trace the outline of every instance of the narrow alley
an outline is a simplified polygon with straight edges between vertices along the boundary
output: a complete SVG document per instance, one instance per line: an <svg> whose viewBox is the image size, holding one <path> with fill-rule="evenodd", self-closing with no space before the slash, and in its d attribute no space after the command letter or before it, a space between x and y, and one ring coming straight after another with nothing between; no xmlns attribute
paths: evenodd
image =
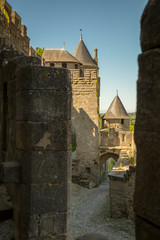
<svg viewBox="0 0 160 240"><path fill-rule="evenodd" d="M72 184L72 200L71 219L70 234L71 238L69 239L73 240L77 237L84 234L93 232L96 233L100 233L107 237L110 240L127 240L125 239L133 240L135 239L134 226L133 222L126 219L110 219L109 214L109 181L108 179L98 187L90 189L85 189L76 184Z"/></svg>

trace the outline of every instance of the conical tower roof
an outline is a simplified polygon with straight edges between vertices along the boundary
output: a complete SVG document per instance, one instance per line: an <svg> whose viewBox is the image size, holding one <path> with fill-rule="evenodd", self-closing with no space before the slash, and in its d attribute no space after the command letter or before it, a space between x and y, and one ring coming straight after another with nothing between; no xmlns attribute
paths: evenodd
<svg viewBox="0 0 160 240"><path fill-rule="evenodd" d="M73 53L73 56L81 62L84 66L95 67L97 68L97 64L96 63L92 58L89 52L82 39L82 35L81 34L80 40L76 48Z"/></svg>
<svg viewBox="0 0 160 240"><path fill-rule="evenodd" d="M118 95L118 93L113 100L107 112L104 114L103 119L129 119L129 117Z"/></svg>

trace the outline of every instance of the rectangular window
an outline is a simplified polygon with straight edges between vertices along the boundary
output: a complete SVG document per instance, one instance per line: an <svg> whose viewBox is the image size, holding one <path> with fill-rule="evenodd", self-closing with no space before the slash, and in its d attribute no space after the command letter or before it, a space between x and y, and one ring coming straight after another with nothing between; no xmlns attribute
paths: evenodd
<svg viewBox="0 0 160 240"><path fill-rule="evenodd" d="M82 69L80 69L80 77L84 77L84 70Z"/></svg>
<svg viewBox="0 0 160 240"><path fill-rule="evenodd" d="M78 64L75 64L75 69L78 69Z"/></svg>
<svg viewBox="0 0 160 240"><path fill-rule="evenodd" d="M125 139L125 134L122 134L122 140L124 143Z"/></svg>
<svg viewBox="0 0 160 240"><path fill-rule="evenodd" d="M89 175L90 173L90 167L86 167L86 171Z"/></svg>
<svg viewBox="0 0 160 240"><path fill-rule="evenodd" d="M62 67L65 68L67 68L67 63L63 62L65 63L62 63Z"/></svg>
<svg viewBox="0 0 160 240"><path fill-rule="evenodd" d="M121 119L121 124L124 124L124 119Z"/></svg>
<svg viewBox="0 0 160 240"><path fill-rule="evenodd" d="M50 66L53 67L54 67L54 63L50 63Z"/></svg>

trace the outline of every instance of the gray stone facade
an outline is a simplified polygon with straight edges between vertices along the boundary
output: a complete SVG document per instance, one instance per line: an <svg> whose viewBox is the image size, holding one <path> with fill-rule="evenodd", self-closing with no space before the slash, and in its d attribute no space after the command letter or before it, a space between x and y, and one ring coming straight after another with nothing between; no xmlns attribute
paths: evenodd
<svg viewBox="0 0 160 240"><path fill-rule="evenodd" d="M129 170L125 171L124 170L117 172L112 171L109 175L109 180L110 178L109 184L110 204L110 216L112 217L121 218L126 217L131 220L135 220L135 215L133 207L134 193L135 189L135 185L136 169L134 166L130 166Z"/></svg>
<svg viewBox="0 0 160 240"><path fill-rule="evenodd" d="M72 94L73 98L72 117L72 130L75 132L77 145L76 152L76 159L77 163L73 173L74 174L80 175L82 179L86 179L85 178L98 184L100 179L99 160L99 112L98 108L99 104L99 88L100 80L98 76L97 77L98 71L95 69L84 69L84 77L81 77L79 70L71 70L72 82Z"/></svg>
<svg viewBox="0 0 160 240"><path fill-rule="evenodd" d="M14 206L14 218L16 227L15 240L44 239L62 239L67 239L70 196L71 168L71 85L70 72L66 69L46 68L40 66L40 60L32 57L27 57L6 46L3 39L0 39L0 102L0 150L1 174L1 181L7 184L7 188ZM9 176L8 173L14 174Z"/></svg>
<svg viewBox="0 0 160 240"><path fill-rule="evenodd" d="M137 147L137 174L136 179L135 202L136 224L136 240L143 240L150 239L155 240L160 238L160 186L160 159L159 155L160 135L160 113L159 109L160 99L160 34L159 30L160 28L160 0L150 0L147 5L142 16L141 23L141 40L142 54L140 54L138 59L139 63L139 75L137 85L138 92L137 107L137 113L135 133L135 140Z"/></svg>

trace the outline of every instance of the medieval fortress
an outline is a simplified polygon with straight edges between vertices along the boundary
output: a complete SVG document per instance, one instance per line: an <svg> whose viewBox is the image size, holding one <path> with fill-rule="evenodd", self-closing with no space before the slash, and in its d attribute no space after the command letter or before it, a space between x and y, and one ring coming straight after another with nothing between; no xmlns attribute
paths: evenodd
<svg viewBox="0 0 160 240"><path fill-rule="evenodd" d="M100 180L99 167L99 107L100 85L100 79L98 75L98 66L97 49L95 49L95 55L93 60L82 39L82 34L80 40L73 54L72 55L64 49L45 49L42 58L42 64L45 66L57 67L61 67L68 68L71 73L72 95L72 134L74 139L73 146L75 146L73 153L73 163L72 167L73 175L73 180L78 182L82 184L88 184L91 182L98 184Z"/></svg>
<svg viewBox="0 0 160 240"><path fill-rule="evenodd" d="M100 130L99 100L100 94L100 82L97 49L94 49L94 58L92 58L81 36L73 55L65 49L44 49L41 60L37 56L36 52L29 44L30 40L27 34L27 27L21 24L21 18L12 8L6 0L1 0L0 23L0 84L1 88L0 95L1 100L0 105L1 114L0 123L0 182L6 184L14 205L14 217L16 224L16 240L45 239L51 230L45 228L46 224L55 221L57 230L53 234L59 239L67 239L71 174L73 181L85 187L94 187L102 181L106 173L106 161L111 157L117 161L117 165L110 177L112 205L112 215L126 216L134 220L133 205L133 199L135 172L133 164L130 159L134 157L136 152L133 133L129 131L130 119L117 93L109 108L102 118L102 130ZM116 185L124 190L124 184L126 189L121 196L121 200L123 207L123 214L120 206L115 197L117 193ZM117 173L119 166L126 167L121 171L120 178ZM121 184L116 183L121 180Z"/></svg>

